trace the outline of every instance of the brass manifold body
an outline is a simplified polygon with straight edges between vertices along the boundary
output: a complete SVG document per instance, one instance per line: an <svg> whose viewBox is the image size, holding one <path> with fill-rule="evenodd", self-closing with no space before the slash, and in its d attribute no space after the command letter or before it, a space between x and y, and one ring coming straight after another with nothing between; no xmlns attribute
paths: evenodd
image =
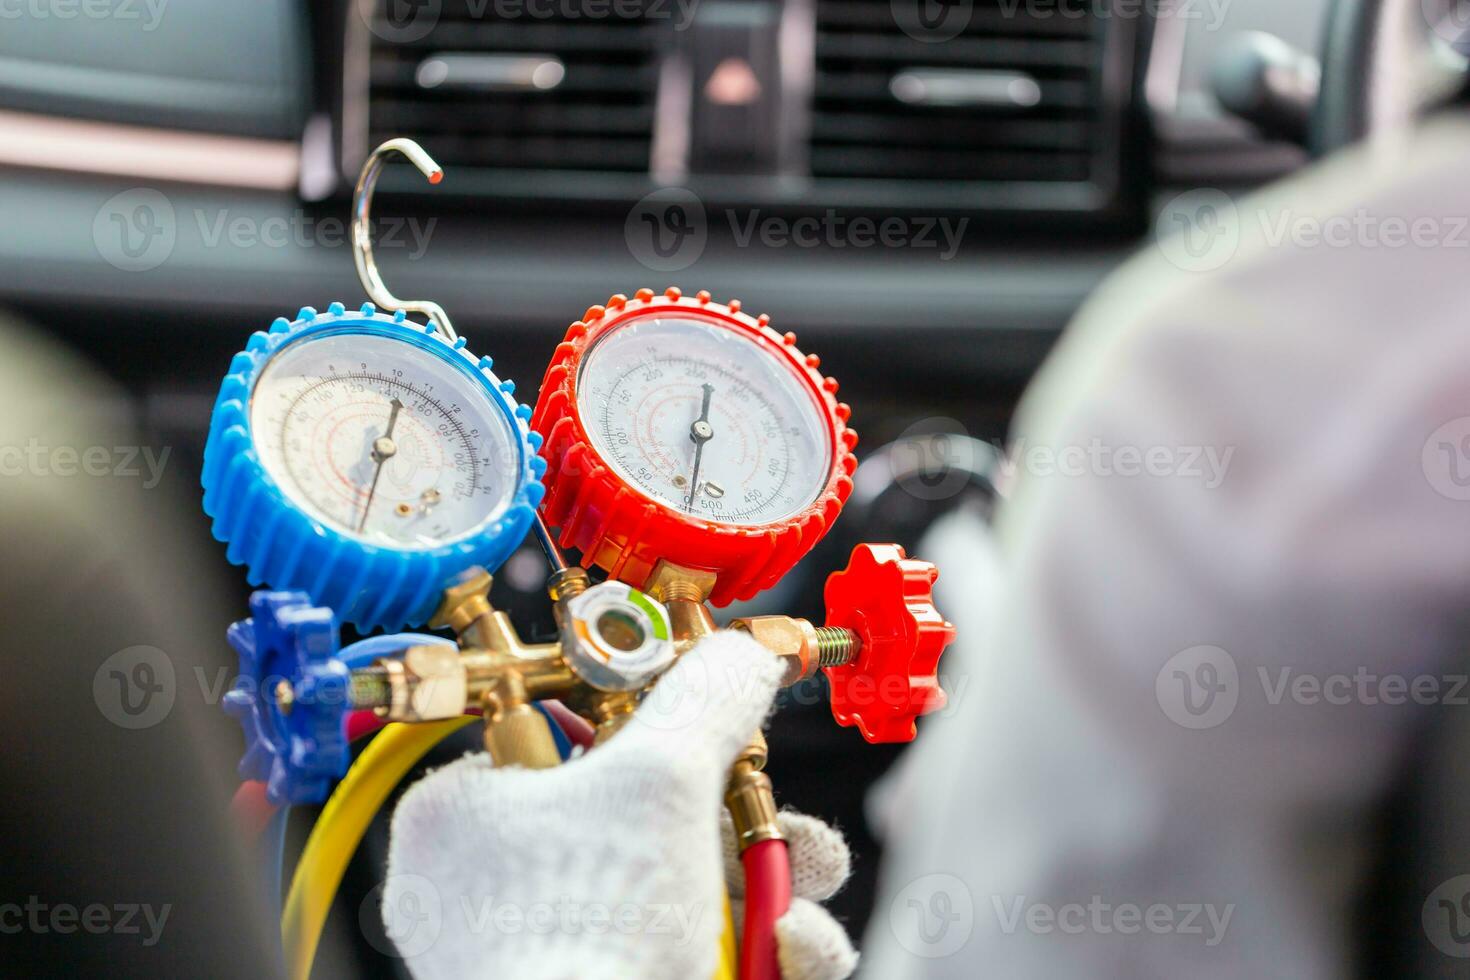
<svg viewBox="0 0 1470 980"><path fill-rule="evenodd" d="M535 700L558 699L596 726L595 744L610 738L631 716L641 693L651 687L657 676L612 690L601 675L589 675L570 626L573 601L593 587L585 571L574 566L555 572L547 586L561 633L560 642L525 644L506 614L493 608L488 598L491 576L479 569L446 591L431 626L452 628L458 637L458 648L443 644L417 646L352 672L349 696L352 708L371 709L388 721L421 722L458 717L478 707L484 719L484 744L496 764L548 769L561 761L546 719L531 706ZM813 626L809 621L783 616L764 616L731 621L729 628L742 630L785 661L784 686L813 676L819 668L849 663L857 657L861 642L851 630ZM673 658L681 655L717 629L706 602L716 581L713 574L660 561L644 588L667 615ZM741 848L780 837L770 779L762 772L767 756L765 740L757 731L732 767L725 797Z"/></svg>

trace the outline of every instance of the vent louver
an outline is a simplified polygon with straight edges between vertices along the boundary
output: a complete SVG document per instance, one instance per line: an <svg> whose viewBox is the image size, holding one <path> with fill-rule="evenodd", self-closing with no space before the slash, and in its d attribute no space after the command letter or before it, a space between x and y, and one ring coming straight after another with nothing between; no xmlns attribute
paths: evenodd
<svg viewBox="0 0 1470 980"><path fill-rule="evenodd" d="M570 18L555 4L500 4L470 0L449 0L426 37L389 41L392 30L376 31L372 40L369 127L372 146L392 136L408 136L421 142L444 166L520 170L647 172L656 86L656 26L632 17Z"/></svg>
<svg viewBox="0 0 1470 980"><path fill-rule="evenodd" d="M1106 13L1107 0L788 0L804 29L792 33L802 50L782 48L794 67L778 77L793 88L784 123L793 148L778 173L689 173L681 178L708 204L816 206L876 210L924 208L982 212L1105 212L1124 202L1123 165L1138 18ZM397 135L415 138L456 175L456 189L485 197L633 201L657 185L650 174L656 141L660 158L698 160L708 130L686 129L690 114L689 72L678 51L694 49L720 22L671 25L669 0L617 0L611 16L576 15L578 4L445 0L431 31L371 32L367 147ZM927 12L941 20L934 28L918 21Z"/></svg>
<svg viewBox="0 0 1470 980"><path fill-rule="evenodd" d="M1107 18L1096 16L1096 3L1061 0L1040 4L1017 0L976 0L972 7L953 3L946 17L927 26L917 19L925 0L912 0L913 20L900 23L904 5L886 0L817 0L816 69L810 156L813 175L818 178L884 178L908 180L1086 182L1097 177L1099 149L1116 147L1117 134L1109 132L1103 85Z"/></svg>

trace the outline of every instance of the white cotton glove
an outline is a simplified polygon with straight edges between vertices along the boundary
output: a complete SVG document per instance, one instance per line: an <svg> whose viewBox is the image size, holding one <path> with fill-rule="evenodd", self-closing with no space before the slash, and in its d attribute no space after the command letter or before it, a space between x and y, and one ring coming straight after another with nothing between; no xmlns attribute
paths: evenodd
<svg viewBox="0 0 1470 980"><path fill-rule="evenodd" d="M855 972L859 957L843 927L818 903L834 895L849 878L851 857L841 833L818 819L788 809L778 814L778 824L786 839L792 875L792 899L789 911L776 922L778 957L783 980L844 980ZM721 819L725 874L737 928L743 924L745 880L730 816L726 812Z"/></svg>
<svg viewBox="0 0 1470 980"><path fill-rule="evenodd" d="M425 777L405 794L394 815L382 909L385 926L413 974L421 979L639 977L700 980L713 974L724 920L720 824L728 768L768 713L783 669L778 659L743 634L721 633L703 642L670 670L620 733L603 746L551 770L495 769L485 754L470 755ZM780 934L807 935L806 916L795 904Z"/></svg>

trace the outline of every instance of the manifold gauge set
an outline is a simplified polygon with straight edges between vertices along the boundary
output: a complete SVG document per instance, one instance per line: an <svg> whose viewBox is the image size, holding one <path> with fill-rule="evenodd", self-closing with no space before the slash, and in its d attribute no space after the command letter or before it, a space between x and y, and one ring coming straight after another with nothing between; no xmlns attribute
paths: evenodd
<svg viewBox="0 0 1470 980"><path fill-rule="evenodd" d="M955 632L931 603L935 568L888 544L861 545L824 587L824 624L772 613L717 624L715 610L774 586L824 536L851 492L857 435L817 357L798 350L796 337L704 292L639 289L587 309L554 348L533 407L458 335L437 303L397 299L384 285L373 258L367 215L385 157L399 151L436 184L443 172L415 142L393 139L371 154L356 190L353 237L358 270L371 302L303 309L253 335L232 362L215 404L203 469L204 506L228 555L255 587L248 616L228 630L242 669L224 704L246 732L237 810L257 816L260 831L281 824L290 805L328 802L298 861L281 909L287 972L305 978L347 860L389 792L434 745L466 724L477 723L495 765L548 768L611 739L676 659L716 629L741 629L783 660L788 685L825 673L835 720L873 742L909 741L918 716L943 705L936 664ZM553 642L528 642L488 597L491 575L532 533L548 557L546 592L558 628ZM759 731L728 775L726 798L741 849L783 848ZM774 918L746 917L739 960L721 975L774 976ZM344 622L372 636L343 648L338 631Z"/></svg>

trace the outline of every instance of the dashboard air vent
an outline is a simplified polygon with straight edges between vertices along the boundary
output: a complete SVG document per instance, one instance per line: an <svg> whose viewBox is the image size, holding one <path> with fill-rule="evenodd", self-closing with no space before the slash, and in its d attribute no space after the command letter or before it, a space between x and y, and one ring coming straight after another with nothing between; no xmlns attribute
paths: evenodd
<svg viewBox="0 0 1470 980"><path fill-rule="evenodd" d="M1103 166L1118 151L1117 114L1109 112L1107 95L1108 33L1119 22L1098 15L1095 0L1055 0L1042 4L1018 0L978 0L944 5L912 0L817 0L816 70L810 154L811 170L815 178L890 179L912 181L1016 182L1104 182ZM944 15L929 21L920 19L925 11Z"/></svg>
<svg viewBox="0 0 1470 980"><path fill-rule="evenodd" d="M540 171L646 172L648 168L657 75L655 26L637 17L571 17L557 4L499 4L473 0L447 0L430 31L373 30L371 43L369 136L371 146L396 135L415 138L445 167Z"/></svg>

